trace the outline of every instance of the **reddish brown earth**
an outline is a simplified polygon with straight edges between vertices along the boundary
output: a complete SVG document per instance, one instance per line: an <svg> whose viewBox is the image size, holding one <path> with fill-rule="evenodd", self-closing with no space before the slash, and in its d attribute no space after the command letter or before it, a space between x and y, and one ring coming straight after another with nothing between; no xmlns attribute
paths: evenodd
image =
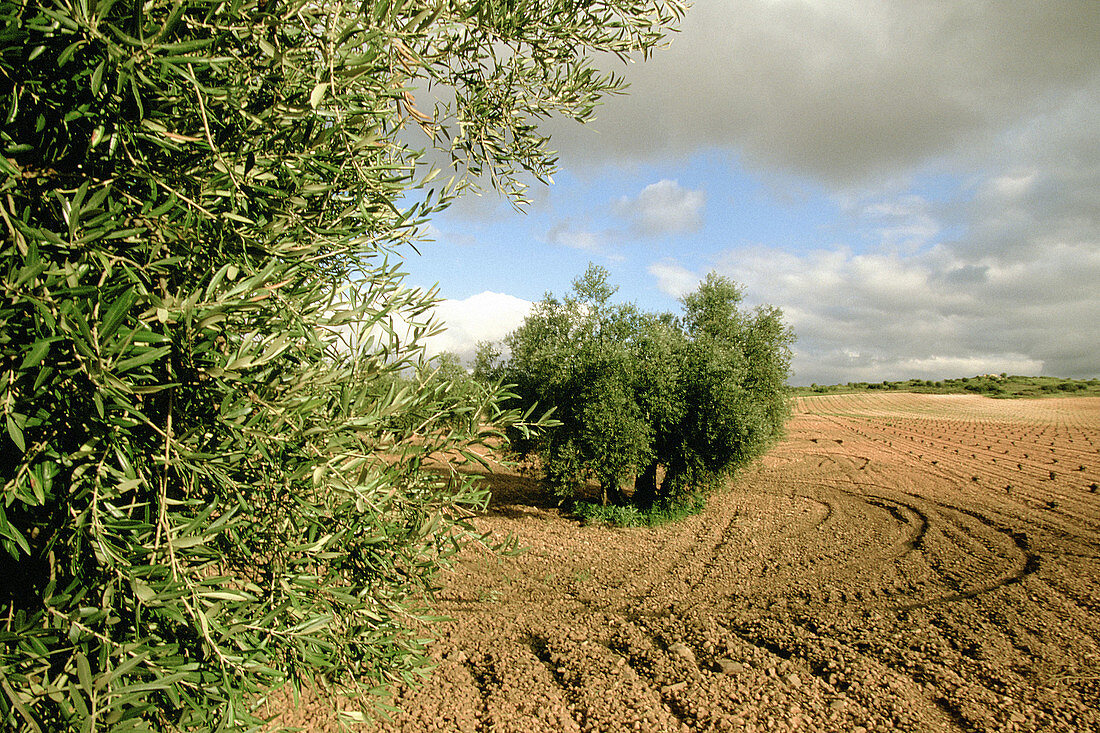
<svg viewBox="0 0 1100 733"><path fill-rule="evenodd" d="M454 620L438 628L435 672L420 688L397 690L392 722L375 726L378 731L894 731L1100 731L1100 434L1100 397L1013 401L971 396L867 394L799 398L787 438L710 500L706 513L657 530L582 527L549 504L532 480L511 474L494 476L495 500L478 525L499 535L515 534L527 552L504 558L470 547L446 576L437 609ZM281 721L314 730L335 729L324 705L314 702L288 712Z"/></svg>

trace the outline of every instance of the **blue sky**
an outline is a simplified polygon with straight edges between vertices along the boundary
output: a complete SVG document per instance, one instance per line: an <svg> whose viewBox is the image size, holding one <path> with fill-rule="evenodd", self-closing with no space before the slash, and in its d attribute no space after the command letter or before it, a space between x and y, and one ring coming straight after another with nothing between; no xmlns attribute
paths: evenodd
<svg viewBox="0 0 1100 733"><path fill-rule="evenodd" d="M439 315L450 327L431 347L470 355L477 340L502 338L547 290L562 295L590 261L608 268L621 298L652 311L678 310L678 300L713 269L742 284L748 303L780 306L796 333L793 384L946 377L998 372L1086 377L1100 375L1100 32L1100 3L1087 1L966 3L776 0L698 0L669 47L645 64L612 68L632 81L628 96L608 99L589 127L555 120L546 127L562 164L551 187L535 186L524 215L493 195L466 198L431 222L431 242L404 263L412 285L440 288Z"/></svg>

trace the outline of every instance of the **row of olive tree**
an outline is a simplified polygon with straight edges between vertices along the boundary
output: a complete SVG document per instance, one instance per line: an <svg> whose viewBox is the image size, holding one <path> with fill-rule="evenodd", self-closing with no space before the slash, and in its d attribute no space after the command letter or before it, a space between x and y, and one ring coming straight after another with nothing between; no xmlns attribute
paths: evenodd
<svg viewBox="0 0 1100 733"><path fill-rule="evenodd" d="M786 387L793 336L776 308L739 309L742 295L734 283L713 273L683 300L683 316L645 314L632 305L612 303L607 271L592 265L562 300L548 294L533 310L522 326L504 339L510 356L500 364L493 346L483 344L475 368L475 377L513 383L519 406L529 410L535 404L553 408L561 426L515 444L521 452L538 454L546 482L563 498L574 498L590 479L600 484L603 503L632 504L642 509L680 503L707 490L764 449L781 434L790 406Z"/></svg>
<svg viewBox="0 0 1100 733"><path fill-rule="evenodd" d="M0 727L9 730L230 730L254 727L265 692L291 679L360 690L414 677L424 664L422 632L413 629L435 571L464 535L463 512L486 501L485 489L465 478L420 469L431 456L460 457L485 436L482 424L508 425L491 391L458 389L445 378L407 388L396 377L417 365L434 295L404 287L398 259L429 216L448 204L474 176L521 197L520 173L545 178L556 162L536 124L553 113L586 120L602 95L622 89L620 79L593 70L592 55L647 55L682 10L676 0L597 0L503 3L456 0L0 0L0 599ZM411 142L420 131L460 175L438 187ZM397 323L414 323L411 343Z"/></svg>

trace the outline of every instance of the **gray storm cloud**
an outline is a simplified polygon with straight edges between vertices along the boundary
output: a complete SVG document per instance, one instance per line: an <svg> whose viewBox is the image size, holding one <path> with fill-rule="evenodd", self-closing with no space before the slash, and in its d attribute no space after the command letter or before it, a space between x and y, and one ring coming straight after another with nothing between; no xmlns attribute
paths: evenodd
<svg viewBox="0 0 1100 733"><path fill-rule="evenodd" d="M888 176L932 158L995 146L1003 132L1060 108L1068 98L1097 91L1100 53L1100 2L945 2L920 0L886 4L878 0L756 0L752 2L701 0L692 7L670 46L648 62L619 69L632 84L629 95L604 105L591 129L558 122L550 131L567 167L624 158L647 159L676 156L708 148L736 148L760 166L775 166L836 185L856 185L876 176Z"/></svg>

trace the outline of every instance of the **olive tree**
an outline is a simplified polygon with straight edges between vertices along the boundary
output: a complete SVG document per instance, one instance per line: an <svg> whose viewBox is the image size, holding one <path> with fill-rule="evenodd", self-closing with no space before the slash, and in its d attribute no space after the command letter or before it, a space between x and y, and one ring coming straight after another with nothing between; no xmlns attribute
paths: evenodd
<svg viewBox="0 0 1100 733"><path fill-rule="evenodd" d="M665 497L714 485L739 466L758 455L781 434L790 409L786 381L789 374L793 334L777 308L765 305L748 312L739 308L743 295L732 280L710 273L694 292L684 297L684 341L680 349L678 399L682 400L681 420L664 437L660 460L667 472L661 490Z"/></svg>
<svg viewBox="0 0 1100 733"><path fill-rule="evenodd" d="M789 407L786 384L793 336L777 308L761 307L750 311L741 308L742 294L732 281L711 273L683 302L683 316L641 313L631 305L612 304L607 271L591 265L586 275L575 282L573 293L560 300L549 294L537 304L523 325L505 339L511 355L502 369L505 380L514 384L519 406L529 409L537 404L553 408L561 426L515 445L519 451L539 455L547 482L563 499L575 498L588 479L599 482L602 501L650 509L654 504L675 505L707 492L739 466L759 454L781 434Z"/></svg>
<svg viewBox="0 0 1100 733"><path fill-rule="evenodd" d="M536 304L522 326L504 339L511 355L502 370L504 381L511 383L519 405L528 410L538 405L551 408L561 425L531 441L515 442L521 452L537 451L543 457L546 481L561 498L572 497L589 479L599 481L605 501L622 501L618 488L649 448L649 427L634 395L638 366L626 343L635 326L636 310L609 302L616 289L610 286L605 269L593 266L575 281L573 291L561 301L550 294Z"/></svg>
<svg viewBox="0 0 1100 733"><path fill-rule="evenodd" d="M486 501L486 489L447 467L476 457L472 445L519 418L497 408L497 394L438 378L407 386L401 380L422 361L422 339L439 327L428 317L436 295L404 286L399 262L430 218L477 178L521 200L524 174L545 179L556 162L536 124L551 114L587 120L601 96L621 90L621 79L592 68L594 54L645 57L682 10L675 1L489 3L452 0L208 0L0 0L0 493L0 720L5 727L29 730L231 730L254 726L265 693L289 680L360 692L415 678L425 662L419 622L436 569L469 533L462 516ZM421 161L425 147L457 171L448 181Z"/></svg>

